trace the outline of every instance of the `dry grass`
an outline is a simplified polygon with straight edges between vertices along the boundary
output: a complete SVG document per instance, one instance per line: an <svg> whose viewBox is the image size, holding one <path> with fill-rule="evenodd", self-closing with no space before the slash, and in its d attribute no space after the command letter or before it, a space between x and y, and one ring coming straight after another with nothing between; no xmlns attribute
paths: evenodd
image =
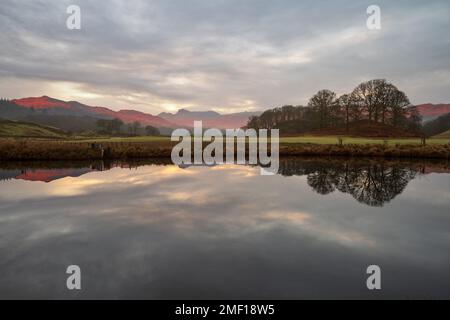
<svg viewBox="0 0 450 320"><path fill-rule="evenodd" d="M381 157L404 158L425 158L448 159L450 155L450 144L436 144L424 146L418 145L408 145L404 144L390 145L373 144L361 145L357 144L353 145L305 145L300 144L296 145L280 145L280 155L285 156L298 156L302 155L317 156L339 156L362 157Z"/></svg>
<svg viewBox="0 0 450 320"><path fill-rule="evenodd" d="M317 156L340 156L363 157L389 157L412 158L431 158L448 159L450 154L450 144L430 144L426 146L402 144L346 144L342 145L320 144L307 144L281 143L280 148L280 156L298 156L302 155ZM25 139L0 139L0 160L89 160L102 159L102 153L98 148L93 148L91 142L83 142ZM169 158L170 159L172 148L176 143L168 140L154 140L143 142L100 142L105 151L103 159Z"/></svg>

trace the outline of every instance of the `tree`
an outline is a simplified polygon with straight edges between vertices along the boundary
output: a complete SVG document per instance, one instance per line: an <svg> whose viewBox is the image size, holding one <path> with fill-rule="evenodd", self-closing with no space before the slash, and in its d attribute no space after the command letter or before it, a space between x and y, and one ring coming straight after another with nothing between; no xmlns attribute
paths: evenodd
<svg viewBox="0 0 450 320"><path fill-rule="evenodd" d="M319 128L324 128L328 126L330 121L330 117L332 113L332 109L336 106L336 94L329 90L321 90L312 97L307 105L315 111L318 117Z"/></svg>
<svg viewBox="0 0 450 320"><path fill-rule="evenodd" d="M159 130L156 128L152 126L149 125L145 127L145 131L148 136L159 136L160 134Z"/></svg>
<svg viewBox="0 0 450 320"><path fill-rule="evenodd" d="M136 121L135 120L132 124L132 129L133 135L138 135L139 130L141 126L140 122Z"/></svg>
<svg viewBox="0 0 450 320"><path fill-rule="evenodd" d="M261 118L257 116L250 116L246 126L246 128L252 128L256 130L259 130L260 128L259 119Z"/></svg>
<svg viewBox="0 0 450 320"><path fill-rule="evenodd" d="M111 131L114 133L119 134L121 131L121 129L124 124L122 120L116 118L111 121Z"/></svg>
<svg viewBox="0 0 450 320"><path fill-rule="evenodd" d="M378 121L379 115L383 101L384 90L387 84L385 79L375 79L360 84L356 87L352 93L352 97L359 106L361 110L364 110L367 114L369 120L373 120Z"/></svg>
<svg viewBox="0 0 450 320"><path fill-rule="evenodd" d="M418 110L416 106L409 106L406 110L407 115L406 126L407 129L414 132L419 133L422 135L426 134L423 129L422 124L422 117Z"/></svg>
<svg viewBox="0 0 450 320"><path fill-rule="evenodd" d="M108 120L104 119L99 119L98 121L97 119L96 125L98 129L97 131L100 133L107 134L109 130L108 125Z"/></svg>
<svg viewBox="0 0 450 320"><path fill-rule="evenodd" d="M254 116L248 119L247 127L257 129L263 128L268 129L277 128L286 133L300 133L322 128L338 128L344 125L348 133L350 123L365 119L408 129L420 130L421 122L420 114L413 109L406 94L390 83L383 79L374 79L360 84L349 94L345 94L336 99L336 94L329 90L321 90L310 99L307 107L287 105L267 110L258 117Z"/></svg>
<svg viewBox="0 0 450 320"><path fill-rule="evenodd" d="M344 119L347 133L349 130L350 114L352 106L353 105L351 95L347 94L344 94L338 98L337 103L344 115Z"/></svg>
<svg viewBox="0 0 450 320"><path fill-rule="evenodd" d="M119 119L115 119L111 120L107 119L98 119L96 123L98 130L100 133L113 135L114 134L119 134L123 125L123 121Z"/></svg>
<svg viewBox="0 0 450 320"><path fill-rule="evenodd" d="M408 115L408 110L411 105L409 100L405 93L399 90L394 86L388 91L387 103L389 106L389 111L391 115L391 121L393 126L401 126L404 122Z"/></svg>

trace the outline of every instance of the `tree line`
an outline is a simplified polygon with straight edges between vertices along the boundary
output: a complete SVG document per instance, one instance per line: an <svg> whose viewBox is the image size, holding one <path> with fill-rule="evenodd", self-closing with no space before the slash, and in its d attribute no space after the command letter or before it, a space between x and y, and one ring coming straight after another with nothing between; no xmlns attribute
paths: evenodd
<svg viewBox="0 0 450 320"><path fill-rule="evenodd" d="M296 106L288 105L267 110L259 116L250 117L247 124L247 128L260 129L272 129L277 128L285 132L294 133L301 133L316 129L337 128L345 128L347 133L352 123L366 120L416 132L421 130L421 117L416 108L412 106L406 94L384 79L374 79L360 84L350 93L338 96L331 90L321 90L311 97L307 106Z"/></svg>
<svg viewBox="0 0 450 320"><path fill-rule="evenodd" d="M150 125L142 126L140 122L136 121L129 123L125 124L122 120L116 118L111 120L109 119L100 119L96 121L97 128L96 132L100 134L113 135L123 135L136 136L141 135L156 136L161 135L158 129Z"/></svg>

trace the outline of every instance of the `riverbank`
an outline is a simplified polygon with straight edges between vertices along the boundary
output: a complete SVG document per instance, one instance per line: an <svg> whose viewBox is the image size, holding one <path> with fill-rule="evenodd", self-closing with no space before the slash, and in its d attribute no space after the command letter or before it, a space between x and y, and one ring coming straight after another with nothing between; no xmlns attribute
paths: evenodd
<svg viewBox="0 0 450 320"><path fill-rule="evenodd" d="M8 139L0 139L0 160L85 160L118 159L161 158L170 158L173 146L177 143L166 140L158 140L142 142L111 142L105 141L100 143L86 142L39 140L26 139L22 140ZM337 156L360 157L380 157L411 158L448 159L450 155L450 144L431 144L424 146L416 144L398 144L394 145L386 144L346 144L342 145L334 144L319 144L285 143L281 142L280 147L280 156Z"/></svg>

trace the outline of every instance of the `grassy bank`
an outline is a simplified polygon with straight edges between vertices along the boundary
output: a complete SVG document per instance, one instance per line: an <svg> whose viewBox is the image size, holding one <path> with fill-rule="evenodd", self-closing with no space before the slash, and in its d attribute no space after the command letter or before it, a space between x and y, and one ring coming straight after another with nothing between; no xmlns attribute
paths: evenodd
<svg viewBox="0 0 450 320"><path fill-rule="evenodd" d="M140 140L136 138L98 139L78 141L37 140L33 139L0 139L0 160L80 160L113 159L161 158L169 158L173 147L176 143L171 141L167 138L156 137L152 139L145 137ZM280 146L280 156L299 156L303 155L314 156L339 156L362 157L384 157L448 159L450 154L450 143L428 143L425 147L417 143L412 144L404 143L382 143L364 143L345 144L345 139L343 145L331 144L287 142L282 140ZM97 146L93 146L94 141L102 145L103 153Z"/></svg>
<svg viewBox="0 0 450 320"><path fill-rule="evenodd" d="M386 144L391 146L400 145L421 145L421 138L389 138L385 139L381 138L365 138L342 136L297 136L295 137L280 137L280 143L284 144L297 144L301 143L320 144L325 144L329 145L338 144L339 138L342 139L342 143L345 145L356 145L379 144ZM427 144L446 144L450 143L450 139L444 137L442 138L433 138L427 139Z"/></svg>
<svg viewBox="0 0 450 320"><path fill-rule="evenodd" d="M417 145L421 144L421 139L417 138L389 138L385 139L381 138L365 138L345 136L297 136L293 137L280 137L280 144L324 144L331 145L338 144L340 138L343 144L356 144L360 145L373 144L381 144L396 145L400 144L411 145ZM165 142L170 141L169 137L138 136L139 137L112 137L96 138L74 139L73 142L97 142L101 143L114 142ZM450 143L450 137L443 137L427 139L427 144L446 144Z"/></svg>

